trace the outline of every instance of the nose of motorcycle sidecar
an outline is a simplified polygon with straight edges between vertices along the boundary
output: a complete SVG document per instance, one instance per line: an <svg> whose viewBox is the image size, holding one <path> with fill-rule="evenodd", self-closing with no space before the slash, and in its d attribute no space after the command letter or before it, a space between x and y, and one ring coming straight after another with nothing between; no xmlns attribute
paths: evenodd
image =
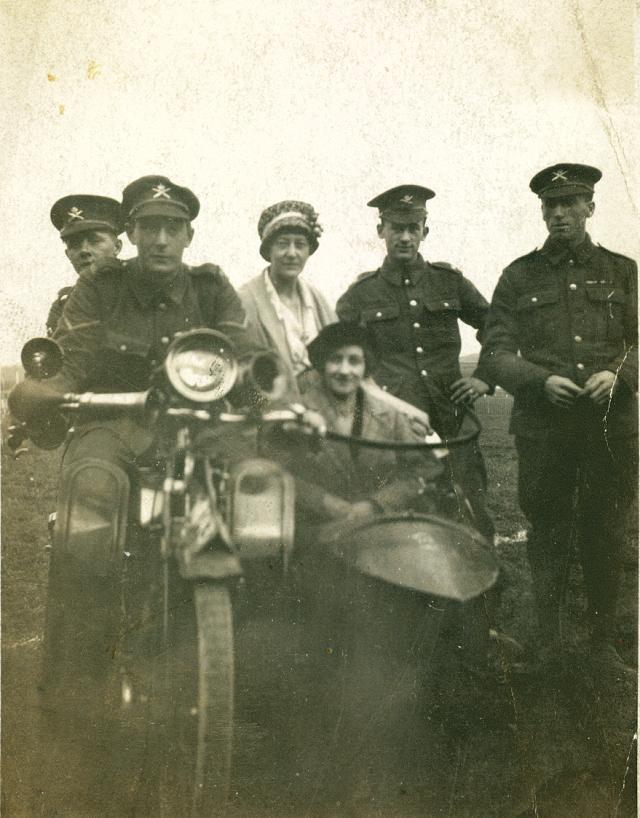
<svg viewBox="0 0 640 818"><path fill-rule="evenodd" d="M463 602L470 600L491 588L498 576L498 563L487 543L477 532L439 517L423 515L378 518L356 529L334 546L334 553L358 572L398 586L435 596Z"/></svg>

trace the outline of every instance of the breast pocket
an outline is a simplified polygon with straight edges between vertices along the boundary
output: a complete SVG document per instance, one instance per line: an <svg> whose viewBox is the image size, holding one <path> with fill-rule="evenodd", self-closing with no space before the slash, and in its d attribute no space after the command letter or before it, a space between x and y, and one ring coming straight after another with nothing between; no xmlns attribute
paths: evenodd
<svg viewBox="0 0 640 818"><path fill-rule="evenodd" d="M430 299L426 300L427 320L427 328L436 341L459 342L459 330L458 321L461 310L461 304L458 297L449 297L445 296L437 299Z"/></svg>
<svg viewBox="0 0 640 818"><path fill-rule="evenodd" d="M400 352L410 349L409 319L402 316L399 305L395 304L369 306L362 310L362 320L372 332L377 346L383 353Z"/></svg>
<svg viewBox="0 0 640 818"><path fill-rule="evenodd" d="M525 338L538 344L542 337L556 337L560 329L560 295L558 290L535 291L519 297L516 305L519 326Z"/></svg>
<svg viewBox="0 0 640 818"><path fill-rule="evenodd" d="M110 329L105 332L103 345L100 351L101 380L105 381L105 388L126 390L131 389L144 389L148 387L149 364L147 360L151 345L149 342L120 331Z"/></svg>
<svg viewBox="0 0 640 818"><path fill-rule="evenodd" d="M586 286L588 310L588 319L596 340L605 340L620 341L625 337L624 320L627 301L627 295L623 290L612 285L599 283Z"/></svg>

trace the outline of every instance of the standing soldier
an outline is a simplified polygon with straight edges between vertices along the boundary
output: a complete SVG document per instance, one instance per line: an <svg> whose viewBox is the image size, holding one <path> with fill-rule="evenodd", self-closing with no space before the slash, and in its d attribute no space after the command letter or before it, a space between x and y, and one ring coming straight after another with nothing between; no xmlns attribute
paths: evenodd
<svg viewBox="0 0 640 818"><path fill-rule="evenodd" d="M82 194L66 196L58 200L51 209L50 218L65 245L65 252L78 276L84 276L95 270L95 264L98 259L117 257L122 248L122 243L118 237L124 230L120 214L120 204L116 200L106 197ZM46 323L47 335L53 335L73 287L68 286L61 289L50 308Z"/></svg>
<svg viewBox="0 0 640 818"><path fill-rule="evenodd" d="M472 376L462 377L459 364L461 344L458 323L459 319L482 332L489 305L475 287L455 268L445 262L426 262L418 250L428 232L426 202L435 195L433 191L417 185L403 185L389 190L370 201L367 206L378 208L380 216L378 235L386 243L387 255L381 267L375 271L363 273L338 301L337 311L339 319L367 326L372 330L379 353L373 377L383 389L428 413L433 428L442 436L456 435L466 406L490 391L489 378L480 368ZM453 454L456 476L468 495L480 530L489 541L493 541L494 528L485 506L486 474L480 450L475 442Z"/></svg>
<svg viewBox="0 0 640 818"><path fill-rule="evenodd" d="M586 221L594 213L593 191L602 174L595 167L566 163L546 168L534 176L529 187L542 201L542 216L549 234L542 248L517 259L506 268L495 290L481 360L498 383L515 396L510 432L515 435L519 461L519 499L531 527L527 546L537 606L541 646L539 660L541 669L553 667L559 656L561 602L568 572L572 534L578 540L591 626L591 654L596 668L625 671L614 645L615 621L627 511L632 505L637 478L637 265L632 259L593 244L586 230Z"/></svg>

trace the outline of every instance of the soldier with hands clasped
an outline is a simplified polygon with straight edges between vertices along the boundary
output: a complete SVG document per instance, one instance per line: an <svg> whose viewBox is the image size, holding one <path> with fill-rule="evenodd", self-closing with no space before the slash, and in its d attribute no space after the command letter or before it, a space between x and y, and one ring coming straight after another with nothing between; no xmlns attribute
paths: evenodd
<svg viewBox="0 0 640 818"><path fill-rule="evenodd" d="M578 545L588 603L591 657L597 666L626 671L615 648L615 615L620 581L626 519L637 486L637 264L631 259L593 243L585 228L594 211L594 186L603 175L596 167L564 162L538 172L529 185L539 198L548 235L543 247L515 260L503 272L493 297L481 362L495 381L515 396L510 430L515 436L519 462L519 502L530 524L528 551L536 599L541 641L540 663L544 667L555 663L561 655L561 610L573 540Z"/></svg>

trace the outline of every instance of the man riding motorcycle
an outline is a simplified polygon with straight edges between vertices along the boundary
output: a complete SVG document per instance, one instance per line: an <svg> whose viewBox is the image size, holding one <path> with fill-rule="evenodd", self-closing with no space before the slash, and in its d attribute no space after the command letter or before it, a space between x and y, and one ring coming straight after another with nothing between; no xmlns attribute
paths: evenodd
<svg viewBox="0 0 640 818"><path fill-rule="evenodd" d="M193 236L192 220L199 214L199 201L192 191L162 176L145 176L128 185L123 192L122 213L130 241L138 248L138 256L128 261L105 260L94 273L80 278L67 302L55 338L63 352L62 370L47 381L28 379L16 387L9 398L11 409L17 418L35 425L52 413L47 401L69 392L132 392L147 389L150 377L164 359L169 343L176 333L204 326L223 332L233 344L239 357L257 348L246 327L245 314L236 292L220 268L212 263L190 268L181 259ZM65 617L75 611L78 624L74 657L81 657L75 686L78 695L91 688L80 680L87 674L95 680L103 676L106 657L115 650L118 637L116 630L117 582L127 535L129 480L132 469L153 459L155 441L153 431L127 414L108 418L83 415L70 436L63 455L57 514L56 552L50 580L64 585ZM111 525L98 531L92 521L96 515ZM54 690L50 703L58 704Z"/></svg>

